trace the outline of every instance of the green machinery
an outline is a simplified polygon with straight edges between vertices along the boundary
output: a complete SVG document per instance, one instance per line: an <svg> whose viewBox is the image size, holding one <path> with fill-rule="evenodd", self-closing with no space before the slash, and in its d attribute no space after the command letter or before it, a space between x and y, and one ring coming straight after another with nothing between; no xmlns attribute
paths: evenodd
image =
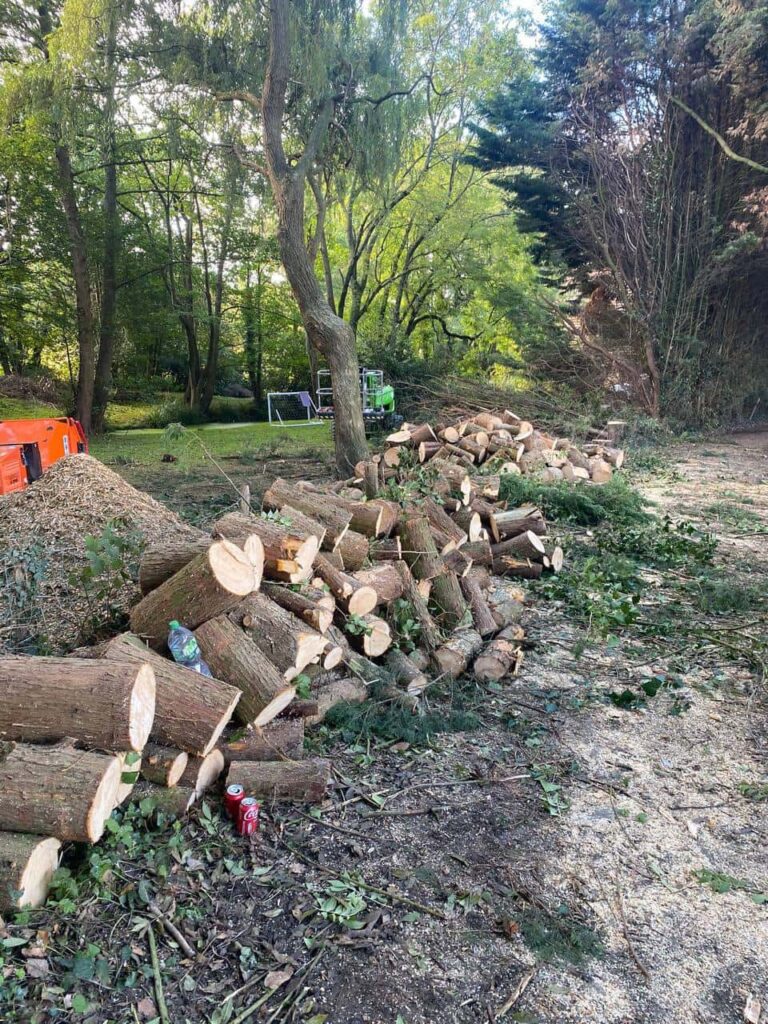
<svg viewBox="0 0 768 1024"><path fill-rule="evenodd" d="M395 411L395 393L392 385L384 383L383 371L366 368L360 368L360 393L363 415L367 431L380 430L394 430L404 421ZM330 371L322 370L317 372L317 416L323 419L334 419L334 409L333 390L331 384Z"/></svg>

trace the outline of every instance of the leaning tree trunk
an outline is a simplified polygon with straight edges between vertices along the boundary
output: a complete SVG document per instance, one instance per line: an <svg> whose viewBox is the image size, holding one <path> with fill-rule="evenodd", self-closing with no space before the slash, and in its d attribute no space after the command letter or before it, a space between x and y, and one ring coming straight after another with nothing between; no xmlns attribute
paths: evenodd
<svg viewBox="0 0 768 1024"><path fill-rule="evenodd" d="M261 99L264 153L278 217L278 242L282 261L302 318L309 342L325 356L331 373L335 408L335 444L337 469L342 477L351 477L356 463L366 457L367 449L359 390L359 369L354 331L351 326L333 312L315 274L313 263L305 243L304 193L307 172L327 134L335 103L331 98L324 103L313 125L304 153L295 165L289 165L283 145L283 123L290 72L289 0L271 0L269 7L269 56Z"/></svg>

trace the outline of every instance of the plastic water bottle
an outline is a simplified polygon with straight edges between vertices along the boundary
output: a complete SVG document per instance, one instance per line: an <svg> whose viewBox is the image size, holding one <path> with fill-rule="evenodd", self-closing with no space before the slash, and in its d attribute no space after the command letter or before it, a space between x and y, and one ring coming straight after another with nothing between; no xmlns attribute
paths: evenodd
<svg viewBox="0 0 768 1024"><path fill-rule="evenodd" d="M176 619L169 623L169 631L167 643L173 657L176 662L205 676L211 677L212 674L208 666L202 658L200 649L194 633L180 624Z"/></svg>

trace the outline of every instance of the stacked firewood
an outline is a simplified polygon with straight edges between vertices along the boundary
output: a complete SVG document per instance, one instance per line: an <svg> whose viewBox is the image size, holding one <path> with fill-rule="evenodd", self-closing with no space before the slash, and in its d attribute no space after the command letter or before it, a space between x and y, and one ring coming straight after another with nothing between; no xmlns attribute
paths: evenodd
<svg viewBox="0 0 768 1024"><path fill-rule="evenodd" d="M429 426L405 427L381 454L358 466L355 479L326 485L276 479L265 493L261 512L230 512L215 522L209 535L155 542L142 556L139 578L142 597L130 613L130 631L66 659L0 658L0 780L0 898L6 906L42 900L62 841L98 841L110 813L136 786L134 797L150 796L161 811L180 816L222 776L264 800L321 801L332 770L327 760L303 756L305 729L317 725L338 702L363 702L371 691L418 715L425 690L436 681L455 678L471 670L484 683L515 674L522 660L524 592L518 582L561 570L564 552L548 535L544 516L534 505L508 509L499 496L501 471L532 453L565 451L556 447L524 448L518 460L508 458L505 434L527 434L506 414L435 432ZM175 619L194 631L210 677L174 663L166 647L169 623ZM410 620L408 651L398 645L402 617Z"/></svg>
<svg viewBox="0 0 768 1024"><path fill-rule="evenodd" d="M599 484L607 482L624 461L624 452L608 437L598 437L595 441L579 448L567 438L557 438L535 428L531 422L522 419L511 412L505 411L500 415L482 413L434 428L428 424L415 425L407 424L387 438L388 448L383 454L384 466L390 470L400 465L401 448L412 449L420 464L434 460L471 467L482 465L484 472L532 475L543 482L551 483L563 480L570 482L589 481Z"/></svg>

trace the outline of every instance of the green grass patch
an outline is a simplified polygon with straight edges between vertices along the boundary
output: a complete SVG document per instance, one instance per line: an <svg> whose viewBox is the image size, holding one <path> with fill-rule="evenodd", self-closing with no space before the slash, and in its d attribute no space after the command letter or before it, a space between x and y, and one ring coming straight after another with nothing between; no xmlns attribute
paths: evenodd
<svg viewBox="0 0 768 1024"><path fill-rule="evenodd" d="M185 405L182 395L171 393L161 393L151 400L145 402L123 403L112 402L108 407L106 420L108 430L163 428L172 423L181 423L187 426L202 425L208 423L240 423L253 422L256 410L252 399L214 397L208 414L203 414Z"/></svg>
<svg viewBox="0 0 768 1024"><path fill-rule="evenodd" d="M11 420L45 418L61 416L66 414L65 410L59 406L35 400L16 398L12 398L0 396L0 420Z"/></svg>

